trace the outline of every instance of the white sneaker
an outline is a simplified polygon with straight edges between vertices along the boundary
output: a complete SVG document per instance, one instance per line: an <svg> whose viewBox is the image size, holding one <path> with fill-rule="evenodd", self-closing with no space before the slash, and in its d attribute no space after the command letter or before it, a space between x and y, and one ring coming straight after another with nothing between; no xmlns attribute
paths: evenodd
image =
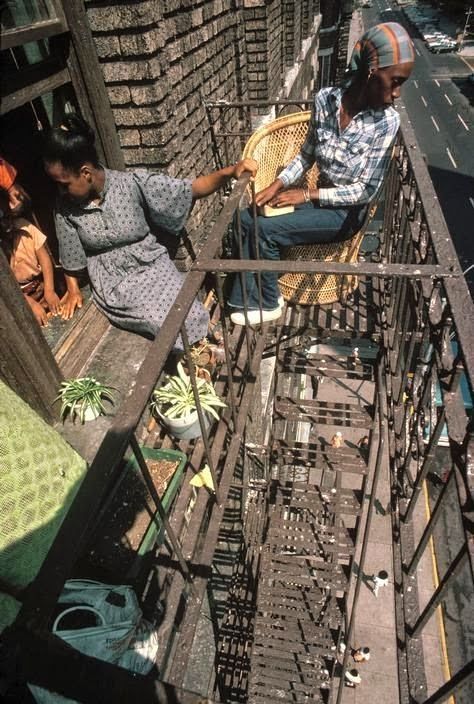
<svg viewBox="0 0 474 704"><path fill-rule="evenodd" d="M270 310L263 310L260 314L260 310L249 310L246 317L243 311L235 312L230 315L230 319L234 324L244 326L247 324L251 326L258 325L262 322L267 322L277 320L282 315L282 310L279 305L277 308Z"/></svg>
<svg viewBox="0 0 474 704"><path fill-rule="evenodd" d="M355 669L349 670L351 671L346 670L345 674L345 678L347 682L351 683L353 685L360 684L362 680L357 670Z"/></svg>

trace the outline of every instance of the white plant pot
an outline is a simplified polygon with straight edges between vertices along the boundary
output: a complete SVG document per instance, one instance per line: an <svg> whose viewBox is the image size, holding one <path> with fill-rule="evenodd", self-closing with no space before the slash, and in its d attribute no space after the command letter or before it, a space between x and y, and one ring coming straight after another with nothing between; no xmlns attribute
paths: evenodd
<svg viewBox="0 0 474 704"><path fill-rule="evenodd" d="M201 427L200 427L198 414L196 410L184 417L176 419L169 418L162 413L157 409L156 411L158 416L167 427L173 436L180 439L194 439L202 436ZM210 420L208 415L204 412L204 422L207 430L210 426Z"/></svg>
<svg viewBox="0 0 474 704"><path fill-rule="evenodd" d="M86 406L84 411L83 418L83 422L91 421L96 419L100 416L100 411L92 407L88 406ZM81 410L78 410L75 415L76 417L81 418Z"/></svg>

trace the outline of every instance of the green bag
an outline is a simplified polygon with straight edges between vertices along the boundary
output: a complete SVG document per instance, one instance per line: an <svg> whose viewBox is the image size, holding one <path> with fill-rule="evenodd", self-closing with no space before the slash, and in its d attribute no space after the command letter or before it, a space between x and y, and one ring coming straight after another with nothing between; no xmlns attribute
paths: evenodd
<svg viewBox="0 0 474 704"><path fill-rule="evenodd" d="M80 652L114 664L140 674L147 674L153 667L158 649L158 641L154 626L142 618L142 612L133 588L126 585L109 585L90 580L71 579L67 581L59 599L59 603L68 607L59 612L52 629L54 633ZM38 704L71 704L71 700L39 687L30 685L30 690ZM62 623L70 614L93 616L96 621L95 625L75 628L61 628Z"/></svg>

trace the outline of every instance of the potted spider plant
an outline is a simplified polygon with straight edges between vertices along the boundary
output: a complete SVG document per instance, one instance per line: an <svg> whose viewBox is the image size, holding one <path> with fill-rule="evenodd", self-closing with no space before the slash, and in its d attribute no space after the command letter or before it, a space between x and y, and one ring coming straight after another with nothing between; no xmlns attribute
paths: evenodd
<svg viewBox="0 0 474 704"><path fill-rule="evenodd" d="M186 373L180 361L177 366L177 374L168 377L164 385L154 390L150 404L151 411L166 424L171 433L176 437L184 439L192 439L201 436L201 430L190 376ZM205 419L209 420L209 416L220 419L216 409L226 407L225 403L220 399L211 383L204 378L196 378L197 391Z"/></svg>
<svg viewBox="0 0 474 704"><path fill-rule="evenodd" d="M58 397L54 400L61 400L60 416L63 421L68 414L74 419L78 416L82 424L87 421L96 419L98 416L106 413L106 409L104 405L104 401L114 402L113 392L113 388L106 385L98 381L92 377L83 377L62 381Z"/></svg>

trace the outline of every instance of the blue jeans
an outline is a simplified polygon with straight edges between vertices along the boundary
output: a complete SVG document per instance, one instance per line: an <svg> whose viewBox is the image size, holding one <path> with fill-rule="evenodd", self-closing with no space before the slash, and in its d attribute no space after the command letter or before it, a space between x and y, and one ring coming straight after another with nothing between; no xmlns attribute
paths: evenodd
<svg viewBox="0 0 474 704"><path fill-rule="evenodd" d="M337 242L351 238L362 226L367 209L367 205L344 208L324 208L316 207L310 202L297 207L293 213L271 217L258 216L258 258L256 251L252 211L248 209L241 212L242 250L236 254L243 259L257 259L280 260L281 248L292 245ZM278 280L279 274L274 272L261 272L262 310L271 310L277 308L279 295ZM250 310L260 308L258 287L256 274L249 272L244 274L248 306ZM244 309L244 299L242 289L242 274L236 273L234 277L229 306ZM235 224L234 231L237 242L237 228Z"/></svg>

